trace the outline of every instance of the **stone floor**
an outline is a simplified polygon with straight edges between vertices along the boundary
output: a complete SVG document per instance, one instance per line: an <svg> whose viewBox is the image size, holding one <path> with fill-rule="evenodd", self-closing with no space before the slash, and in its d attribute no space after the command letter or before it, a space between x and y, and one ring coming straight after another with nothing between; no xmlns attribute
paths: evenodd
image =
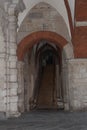
<svg viewBox="0 0 87 130"><path fill-rule="evenodd" d="M53 111L43 110L45 111L39 110L41 111L35 111L28 113L23 114L21 117L17 118L13 118L6 120L0 121L0 130L87 130L87 112L69 112L57 111Z"/></svg>

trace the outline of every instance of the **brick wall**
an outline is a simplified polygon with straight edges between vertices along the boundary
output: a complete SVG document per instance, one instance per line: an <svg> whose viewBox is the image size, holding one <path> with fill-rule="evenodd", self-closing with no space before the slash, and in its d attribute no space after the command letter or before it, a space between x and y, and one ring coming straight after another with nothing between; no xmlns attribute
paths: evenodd
<svg viewBox="0 0 87 130"><path fill-rule="evenodd" d="M76 21L87 21L87 0L76 0Z"/></svg>
<svg viewBox="0 0 87 130"><path fill-rule="evenodd" d="M76 5L75 20L76 20L75 23L75 27L73 40L74 48L75 57L78 58L87 58L87 0L76 0ZM79 25L78 23L79 21Z"/></svg>

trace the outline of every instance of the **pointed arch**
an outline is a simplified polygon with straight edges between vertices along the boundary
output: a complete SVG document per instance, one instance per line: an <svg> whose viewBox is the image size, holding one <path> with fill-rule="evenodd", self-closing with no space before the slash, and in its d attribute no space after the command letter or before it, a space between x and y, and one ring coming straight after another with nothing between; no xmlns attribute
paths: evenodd
<svg viewBox="0 0 87 130"><path fill-rule="evenodd" d="M47 1L49 0L45 1L40 0L34 1L28 0L24 0L24 5L25 3L26 8L24 12L20 14L18 20L19 18L18 23L19 27L18 31L20 28L20 27L24 20L27 15L30 11L32 9L37 5L40 3L43 3L41 2L48 4L54 8L54 10L55 8L57 12L61 15L65 22L67 26L70 37L71 37L71 33L70 29L68 16L67 13L66 6L64 2L64 0L52 1L54 0Z"/></svg>
<svg viewBox="0 0 87 130"><path fill-rule="evenodd" d="M18 60L20 60L20 61L24 59L25 54L28 52L31 47L33 47L33 45L38 44L39 41L42 40L47 40L55 44L56 45L62 50L64 46L68 43L66 39L65 39L61 36L58 34L54 32L46 31L37 31L39 32L35 32L27 36L20 42L18 46L17 51Z"/></svg>

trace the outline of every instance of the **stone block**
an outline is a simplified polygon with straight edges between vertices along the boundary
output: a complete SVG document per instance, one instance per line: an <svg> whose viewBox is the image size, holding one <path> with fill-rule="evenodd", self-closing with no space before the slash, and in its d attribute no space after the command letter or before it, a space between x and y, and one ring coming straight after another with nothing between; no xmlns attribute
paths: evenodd
<svg viewBox="0 0 87 130"><path fill-rule="evenodd" d="M4 112L5 110L5 105L3 101L4 100L0 101L0 112Z"/></svg>
<svg viewBox="0 0 87 130"><path fill-rule="evenodd" d="M81 74L81 78L85 80L85 77L87 80L87 72L85 72Z"/></svg>
<svg viewBox="0 0 87 130"><path fill-rule="evenodd" d="M6 63L6 67L9 68L10 64L10 62L8 60Z"/></svg>
<svg viewBox="0 0 87 130"><path fill-rule="evenodd" d="M10 82L17 82L18 80L18 79L17 75L10 75Z"/></svg>
<svg viewBox="0 0 87 130"><path fill-rule="evenodd" d="M15 83L10 82L9 86L11 87L9 88L13 88L17 89L18 87L18 83L15 82Z"/></svg>
<svg viewBox="0 0 87 130"><path fill-rule="evenodd" d="M13 68L17 68L17 62L15 61L10 61L10 66L8 67Z"/></svg>
<svg viewBox="0 0 87 130"><path fill-rule="evenodd" d="M4 86L4 81L5 83L4 77L0 77L0 88L1 90Z"/></svg>
<svg viewBox="0 0 87 130"><path fill-rule="evenodd" d="M17 103L18 101L18 96L11 96L10 99L10 103Z"/></svg>
<svg viewBox="0 0 87 130"><path fill-rule="evenodd" d="M16 34L14 30L14 27L12 27L14 26L10 27L10 33L8 34L12 35L10 37L10 44L16 44L15 38L16 40Z"/></svg>
<svg viewBox="0 0 87 130"><path fill-rule="evenodd" d="M77 100L74 100L73 103L73 110L81 110L82 109L82 105L81 100L80 102L77 98Z"/></svg>
<svg viewBox="0 0 87 130"><path fill-rule="evenodd" d="M6 59L5 58L6 54L4 53L0 53L0 58Z"/></svg>
<svg viewBox="0 0 87 130"><path fill-rule="evenodd" d="M6 90L5 90L2 92L3 96L3 97L10 96L16 96L17 94L17 88L11 88Z"/></svg>
<svg viewBox="0 0 87 130"><path fill-rule="evenodd" d="M10 110L11 112L15 112L18 111L18 106L17 102L13 103L10 103Z"/></svg>
<svg viewBox="0 0 87 130"><path fill-rule="evenodd" d="M5 53L6 50L4 42L0 42L0 53Z"/></svg>
<svg viewBox="0 0 87 130"><path fill-rule="evenodd" d="M3 90L7 88L7 83L5 81L4 84Z"/></svg>
<svg viewBox="0 0 87 130"><path fill-rule="evenodd" d="M16 49L12 48L10 48L10 55L12 55L16 56Z"/></svg>
<svg viewBox="0 0 87 130"><path fill-rule="evenodd" d="M17 44L16 43L12 43L11 45L10 43L10 47L8 44L9 51L11 49L13 49L17 50Z"/></svg>
<svg viewBox="0 0 87 130"><path fill-rule="evenodd" d="M6 64L4 59L0 58L0 75L3 75L4 77L5 71L5 64Z"/></svg>
<svg viewBox="0 0 87 130"><path fill-rule="evenodd" d="M9 58L10 63L12 61L18 62L17 61L17 56L12 56L12 54Z"/></svg>
<svg viewBox="0 0 87 130"><path fill-rule="evenodd" d="M73 73L73 78L78 79L82 78L81 77L81 74ZM71 76L71 78L72 78L72 77Z"/></svg>
<svg viewBox="0 0 87 130"><path fill-rule="evenodd" d="M10 77L8 73L5 77L5 82L10 82Z"/></svg>
<svg viewBox="0 0 87 130"><path fill-rule="evenodd" d="M8 97L4 97L3 101L5 105L6 104L10 101L8 101L7 98Z"/></svg>
<svg viewBox="0 0 87 130"><path fill-rule="evenodd" d="M3 97L5 97L7 95L7 91L4 89L2 92Z"/></svg>
<svg viewBox="0 0 87 130"><path fill-rule="evenodd" d="M10 69L10 75L16 75L17 77L17 69Z"/></svg>
<svg viewBox="0 0 87 130"><path fill-rule="evenodd" d="M39 19L43 18L43 12L34 12L30 13L28 17L30 18L28 19Z"/></svg>
<svg viewBox="0 0 87 130"><path fill-rule="evenodd" d="M10 91L10 96L16 96L17 94L17 88L11 88Z"/></svg>
<svg viewBox="0 0 87 130"><path fill-rule="evenodd" d="M4 104L9 104L10 102L10 97L9 96L5 96L3 100ZM8 105L7 108L8 110Z"/></svg>
<svg viewBox="0 0 87 130"><path fill-rule="evenodd" d="M86 66L84 64L84 66L80 68L80 73L82 74L86 73Z"/></svg>
<svg viewBox="0 0 87 130"><path fill-rule="evenodd" d="M6 73L6 77L8 77L10 73L10 69L8 68L7 67Z"/></svg>

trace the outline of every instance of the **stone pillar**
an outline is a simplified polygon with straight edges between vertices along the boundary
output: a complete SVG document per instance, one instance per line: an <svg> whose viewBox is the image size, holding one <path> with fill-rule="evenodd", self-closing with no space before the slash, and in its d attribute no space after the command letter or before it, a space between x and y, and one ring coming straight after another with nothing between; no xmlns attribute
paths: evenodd
<svg viewBox="0 0 87 130"><path fill-rule="evenodd" d="M59 74L59 65L57 63L56 68L56 82L57 94L57 99L60 95L60 87Z"/></svg>
<svg viewBox="0 0 87 130"><path fill-rule="evenodd" d="M5 101L6 97L5 99L6 93L6 48L5 41L2 30L2 26L0 23L0 113L3 112L5 112L6 106L5 108L6 99Z"/></svg>
<svg viewBox="0 0 87 130"><path fill-rule="evenodd" d="M24 112L24 63L21 61L19 61L18 64L18 108L21 113Z"/></svg>
<svg viewBox="0 0 87 130"><path fill-rule="evenodd" d="M72 43L70 43L70 42L66 44L63 49L62 56L62 75L63 79L62 77L63 83L64 97L64 106L65 110L69 110L70 108L70 96L71 98L70 93L70 83L69 79L70 73L68 67L69 69L68 65L69 67L68 63L69 59L74 59L74 55Z"/></svg>
<svg viewBox="0 0 87 130"><path fill-rule="evenodd" d="M8 27L8 39L9 43L8 41L9 47L8 55L7 66L7 97L6 101L7 99L6 103L7 101L6 111L7 117L12 116L19 116L20 114L18 110L18 91L17 93L18 89L18 76L17 61L16 51L17 49L17 15L16 8L16 4L11 4L8 10L8 18L9 22Z"/></svg>
<svg viewBox="0 0 87 130"><path fill-rule="evenodd" d="M62 77L63 87L64 101L64 108L65 110L69 110L69 90L68 77L68 73L67 62L65 60L62 67Z"/></svg>
<svg viewBox="0 0 87 130"><path fill-rule="evenodd" d="M69 86L68 84L69 88L69 97L70 109L74 111L75 109L75 111L78 110L87 110L87 59L71 59L67 61L68 65L68 78Z"/></svg>

